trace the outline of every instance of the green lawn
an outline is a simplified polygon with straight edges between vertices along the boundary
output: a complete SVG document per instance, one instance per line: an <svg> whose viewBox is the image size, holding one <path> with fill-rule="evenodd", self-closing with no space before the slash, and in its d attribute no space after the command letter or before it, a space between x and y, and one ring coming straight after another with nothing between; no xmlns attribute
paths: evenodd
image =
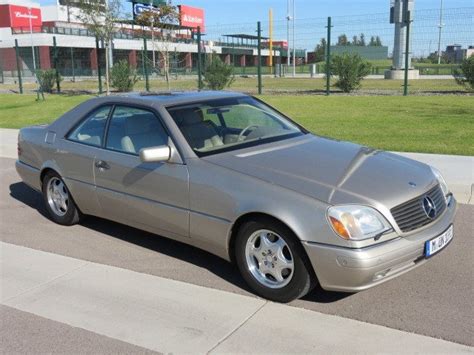
<svg viewBox="0 0 474 355"><path fill-rule="evenodd" d="M414 96L410 97L390 96L335 96L328 97L313 95L298 96L294 95L263 95L262 99L271 104L317 134L355 142L386 150L465 155L474 155L474 96ZM50 122L69 109L92 96L66 96L48 95L45 102L35 102L35 95L24 95L2 94L0 98L0 127L11 128L19 128L27 125Z"/></svg>

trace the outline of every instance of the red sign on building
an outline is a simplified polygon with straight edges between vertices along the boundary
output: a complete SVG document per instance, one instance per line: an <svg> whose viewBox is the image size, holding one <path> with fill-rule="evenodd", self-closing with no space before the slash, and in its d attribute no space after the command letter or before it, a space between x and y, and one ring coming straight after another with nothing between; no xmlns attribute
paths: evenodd
<svg viewBox="0 0 474 355"><path fill-rule="evenodd" d="M31 18L31 26L37 29L42 26L42 21L41 12L40 8L30 8L22 6L14 5L0 5L0 13L2 14L0 17L0 27L23 28L29 28Z"/></svg>
<svg viewBox="0 0 474 355"><path fill-rule="evenodd" d="M197 8L184 5L179 5L180 19L180 25L183 26L194 28L200 27L201 32L205 32L204 10L200 8Z"/></svg>

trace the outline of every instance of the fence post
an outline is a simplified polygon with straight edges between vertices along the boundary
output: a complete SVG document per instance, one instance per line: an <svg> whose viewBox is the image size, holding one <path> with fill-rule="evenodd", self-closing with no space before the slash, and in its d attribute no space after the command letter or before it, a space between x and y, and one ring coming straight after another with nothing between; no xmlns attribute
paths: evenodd
<svg viewBox="0 0 474 355"><path fill-rule="evenodd" d="M99 40L97 36L96 39L96 58L97 64L98 82L99 94L102 94L103 92L102 88L101 69L100 57L99 44Z"/></svg>
<svg viewBox="0 0 474 355"><path fill-rule="evenodd" d="M18 77L19 89L20 94L23 94L23 89L21 71L19 53L18 41L16 38L15 40L15 44L16 60Z"/></svg>
<svg viewBox="0 0 474 355"><path fill-rule="evenodd" d="M55 73L56 80L57 92L60 93L60 80L58 66L58 52L56 38L57 37L53 36L53 61L54 65Z"/></svg>
<svg viewBox="0 0 474 355"><path fill-rule="evenodd" d="M147 60L148 62L147 47L147 43L145 35L143 38L144 44L142 55L142 60L145 78L145 89L147 92L150 91L149 80L148 69Z"/></svg>
<svg viewBox="0 0 474 355"><path fill-rule="evenodd" d="M261 22L259 21L257 22L258 46L257 51L258 63L257 67L258 83L258 94L261 95L262 93L262 80L261 53Z"/></svg>
<svg viewBox="0 0 474 355"><path fill-rule="evenodd" d="M404 87L404 96L408 96L408 84L409 66L410 44L410 33L411 17L411 13L408 8L408 4L406 7L406 39L405 60L405 66Z"/></svg>
<svg viewBox="0 0 474 355"><path fill-rule="evenodd" d="M197 64L198 68L198 88L199 92L203 87L202 78L202 56L201 49L202 51L201 44L201 28L199 25L197 28L197 32L198 52L198 59Z"/></svg>
<svg viewBox="0 0 474 355"><path fill-rule="evenodd" d="M330 80L331 72L330 68L331 60L331 49L330 51L331 45L331 29L332 27L331 22L331 17L328 17L327 30L327 39L326 60L326 95L329 96L330 94Z"/></svg>
<svg viewBox="0 0 474 355"><path fill-rule="evenodd" d="M72 68L72 82L75 82L75 64L74 60L73 47L70 47L71 60Z"/></svg>

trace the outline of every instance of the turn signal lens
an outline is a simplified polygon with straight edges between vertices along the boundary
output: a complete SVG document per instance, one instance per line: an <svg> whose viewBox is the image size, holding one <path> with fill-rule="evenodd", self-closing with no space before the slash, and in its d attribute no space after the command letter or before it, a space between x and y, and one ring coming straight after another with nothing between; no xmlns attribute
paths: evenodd
<svg viewBox="0 0 474 355"><path fill-rule="evenodd" d="M345 239L349 240L350 238L349 234L345 227L344 226L340 221L333 217L329 217L330 220L333 227L337 234L344 238Z"/></svg>

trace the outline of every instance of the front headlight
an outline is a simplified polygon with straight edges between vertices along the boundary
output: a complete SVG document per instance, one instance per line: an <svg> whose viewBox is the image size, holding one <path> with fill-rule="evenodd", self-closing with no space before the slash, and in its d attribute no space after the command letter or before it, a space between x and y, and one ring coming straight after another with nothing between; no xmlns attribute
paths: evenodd
<svg viewBox="0 0 474 355"><path fill-rule="evenodd" d="M439 183L445 197L449 194L449 189L447 184L445 180L441 174L440 171L433 167L430 167L432 171Z"/></svg>
<svg viewBox="0 0 474 355"><path fill-rule="evenodd" d="M334 231L341 237L347 240L362 240L372 238L377 236L384 232L388 231L392 228L388 221L376 210L370 207L357 205L349 205L345 206L338 206L330 207L327 212L328 220Z"/></svg>

